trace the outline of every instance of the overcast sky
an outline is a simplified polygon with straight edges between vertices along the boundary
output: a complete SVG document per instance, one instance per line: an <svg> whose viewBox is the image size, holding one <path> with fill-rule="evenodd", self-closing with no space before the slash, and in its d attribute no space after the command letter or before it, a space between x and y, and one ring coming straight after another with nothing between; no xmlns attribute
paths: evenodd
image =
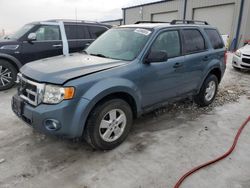
<svg viewBox="0 0 250 188"><path fill-rule="evenodd" d="M0 0L0 30L5 29L6 33L11 33L18 29L23 25L29 22L50 19L60 18L71 19L75 19L75 11L77 8L77 18L79 19L92 20L96 21L122 18L122 13L121 8L133 5L136 5L149 2L158 1L156 0Z"/></svg>

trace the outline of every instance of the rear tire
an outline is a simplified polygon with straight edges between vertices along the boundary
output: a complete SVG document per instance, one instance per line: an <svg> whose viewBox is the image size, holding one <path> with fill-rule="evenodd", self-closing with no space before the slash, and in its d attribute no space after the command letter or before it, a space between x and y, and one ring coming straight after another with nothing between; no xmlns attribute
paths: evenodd
<svg viewBox="0 0 250 188"><path fill-rule="evenodd" d="M126 138L132 126L133 118L132 110L128 103L123 100L119 99L114 99L106 101L99 104L93 109L88 118L84 132L84 138L94 149L107 150L113 149L122 143Z"/></svg>
<svg viewBox="0 0 250 188"><path fill-rule="evenodd" d="M17 76L17 69L9 62L5 60L0 59L0 91L1 91L9 89L15 85L15 83Z"/></svg>
<svg viewBox="0 0 250 188"><path fill-rule="evenodd" d="M203 84L198 94L199 95L194 96L194 100L196 104L202 107L208 106L209 105L213 102L217 93L218 85L218 79L215 75L211 74L209 75L208 75Z"/></svg>

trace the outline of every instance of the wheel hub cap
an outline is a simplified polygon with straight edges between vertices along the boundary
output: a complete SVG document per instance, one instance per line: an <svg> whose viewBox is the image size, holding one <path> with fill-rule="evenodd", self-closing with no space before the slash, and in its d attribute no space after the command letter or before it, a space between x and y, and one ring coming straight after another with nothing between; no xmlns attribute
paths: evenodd
<svg viewBox="0 0 250 188"><path fill-rule="evenodd" d="M102 139L107 142L112 142L116 140L121 136L124 131L126 124L127 121L125 113L122 110L118 109L115 109L111 110L107 113L104 116L101 121L99 129L99 133Z"/></svg>
<svg viewBox="0 0 250 188"><path fill-rule="evenodd" d="M11 72L8 68L1 66L0 67L0 86L5 86L9 84L10 83L12 79Z"/></svg>
<svg viewBox="0 0 250 188"><path fill-rule="evenodd" d="M214 81L210 81L208 84L207 88L206 89L205 95L205 99L208 101L212 100L215 94L216 88L216 83Z"/></svg>

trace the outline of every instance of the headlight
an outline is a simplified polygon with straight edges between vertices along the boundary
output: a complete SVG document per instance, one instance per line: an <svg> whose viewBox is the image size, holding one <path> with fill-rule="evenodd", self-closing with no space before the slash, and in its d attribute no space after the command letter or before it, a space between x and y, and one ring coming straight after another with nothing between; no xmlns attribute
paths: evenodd
<svg viewBox="0 0 250 188"><path fill-rule="evenodd" d="M55 104L59 103L64 100L71 99L73 98L75 90L74 91L74 87L62 87L54 85L47 85L46 84L43 98L43 102L49 104Z"/></svg>
<svg viewBox="0 0 250 188"><path fill-rule="evenodd" d="M240 50L237 50L235 53L236 56L241 57L242 54Z"/></svg>

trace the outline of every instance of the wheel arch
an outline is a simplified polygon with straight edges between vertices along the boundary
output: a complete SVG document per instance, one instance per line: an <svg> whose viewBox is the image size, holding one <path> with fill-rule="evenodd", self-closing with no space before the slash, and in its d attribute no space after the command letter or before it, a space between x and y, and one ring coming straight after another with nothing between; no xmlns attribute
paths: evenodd
<svg viewBox="0 0 250 188"><path fill-rule="evenodd" d="M19 70L22 66L21 62L19 60L12 56L7 54L4 54L0 53L0 60L4 60L9 62L10 63L15 67L18 72Z"/></svg>
<svg viewBox="0 0 250 188"><path fill-rule="evenodd" d="M131 108L131 109L133 113L133 117L136 118L138 116L137 105L136 101L132 95L127 92L122 91L120 91L115 92L108 94L105 96L104 96L95 103L92 108L91 111L97 106L100 104L104 103L106 101L113 99L121 99L128 103ZM89 114L88 115L89 117Z"/></svg>
<svg viewBox="0 0 250 188"><path fill-rule="evenodd" d="M198 94L205 80L208 76L208 75L213 74L217 77L218 81L218 83L220 83L222 78L222 72L220 68L221 67L216 66L212 67L211 67L207 72L201 82L199 86L199 88L197 92Z"/></svg>
<svg viewBox="0 0 250 188"><path fill-rule="evenodd" d="M214 68L211 70L210 71L208 74L209 76L209 74L213 74L217 77L218 81L219 84L221 81L222 76L222 72L221 72L220 68Z"/></svg>

